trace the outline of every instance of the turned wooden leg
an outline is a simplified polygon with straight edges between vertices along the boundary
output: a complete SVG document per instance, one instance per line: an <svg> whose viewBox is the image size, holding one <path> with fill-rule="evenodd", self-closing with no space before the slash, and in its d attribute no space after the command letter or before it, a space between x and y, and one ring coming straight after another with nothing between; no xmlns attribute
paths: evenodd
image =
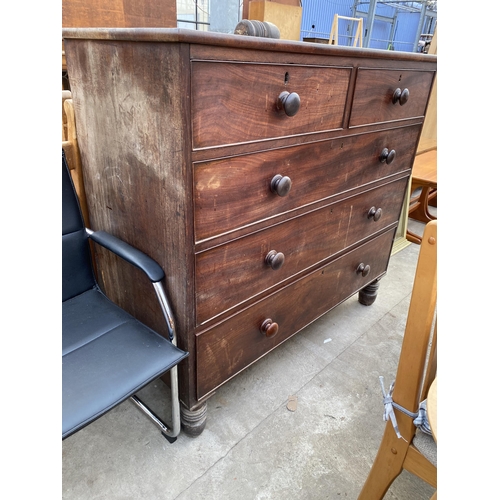
<svg viewBox="0 0 500 500"><path fill-rule="evenodd" d="M181 404L180 412L181 416L181 426L183 431L187 436L192 437L196 437L200 435L203 431L205 427L206 423L207 413L207 401L198 408L193 410L189 410Z"/></svg>
<svg viewBox="0 0 500 500"><path fill-rule="evenodd" d="M420 245L422 241L421 237L419 236L415 233L408 230L407 229L406 238L407 240L413 243Z"/></svg>
<svg viewBox="0 0 500 500"><path fill-rule="evenodd" d="M361 304L368 306L373 304L377 297L378 291L380 284L380 278L365 287L359 291L358 300Z"/></svg>

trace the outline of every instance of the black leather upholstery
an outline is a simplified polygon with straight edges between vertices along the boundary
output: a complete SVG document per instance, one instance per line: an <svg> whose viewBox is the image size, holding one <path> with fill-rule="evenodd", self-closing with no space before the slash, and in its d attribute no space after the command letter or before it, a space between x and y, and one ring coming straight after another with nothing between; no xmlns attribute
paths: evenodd
<svg viewBox="0 0 500 500"><path fill-rule="evenodd" d="M63 284L62 323L62 435L63 439L84 427L172 368L188 355L166 339L143 324L112 302L100 291L93 274L88 239L76 196L63 152L62 168L63 172ZM113 247L121 248L129 261L146 271L152 282L163 276L163 272L156 262L119 240L104 233L103 240Z"/></svg>
<svg viewBox="0 0 500 500"><path fill-rule="evenodd" d="M145 326L106 298L100 291L92 289L63 303L62 327L63 331L62 397L63 427L63 438L90 423L164 373L187 355L159 335Z"/></svg>
<svg viewBox="0 0 500 500"><path fill-rule="evenodd" d="M164 277L164 273L161 267L152 259L138 250L115 237L103 231L96 231L90 236L92 240L97 242L102 246L112 251L128 262L142 269L147 275L151 282L156 282L161 281Z"/></svg>
<svg viewBox="0 0 500 500"><path fill-rule="evenodd" d="M62 255L62 301L66 300L94 287L96 284L92 268L87 234L86 233L80 208L67 165L64 151L62 151Z"/></svg>

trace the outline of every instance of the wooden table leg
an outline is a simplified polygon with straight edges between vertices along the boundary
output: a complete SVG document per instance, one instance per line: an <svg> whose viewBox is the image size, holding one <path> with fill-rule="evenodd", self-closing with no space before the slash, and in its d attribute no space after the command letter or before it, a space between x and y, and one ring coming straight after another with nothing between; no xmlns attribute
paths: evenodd
<svg viewBox="0 0 500 500"><path fill-rule="evenodd" d="M422 240L421 237L414 233L408 230L407 229L406 235L406 239L411 242L416 244L420 245Z"/></svg>
<svg viewBox="0 0 500 500"><path fill-rule="evenodd" d="M428 210L429 202L429 198L431 194L435 192L435 188L428 186L423 186L416 208L409 213L409 217L415 220L426 223L436 219Z"/></svg>

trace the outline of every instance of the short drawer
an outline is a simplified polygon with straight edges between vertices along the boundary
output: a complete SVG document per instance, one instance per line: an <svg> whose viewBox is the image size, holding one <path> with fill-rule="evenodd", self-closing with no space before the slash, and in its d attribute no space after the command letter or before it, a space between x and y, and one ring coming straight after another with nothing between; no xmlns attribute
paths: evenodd
<svg viewBox="0 0 500 500"><path fill-rule="evenodd" d="M395 231L390 230L322 268L293 283L242 311L228 320L197 336L197 371L197 398L202 398L220 385L338 304L379 277L386 271ZM364 276L358 269L361 264L370 266L370 272ZM274 337L266 337L266 332L270 335L275 333Z"/></svg>
<svg viewBox="0 0 500 500"><path fill-rule="evenodd" d="M405 176L397 181L308 213L203 252L196 255L196 309L197 323L200 324L221 313L333 256L348 247L395 223L399 217L408 180Z"/></svg>
<svg viewBox="0 0 500 500"><path fill-rule="evenodd" d="M434 75L433 71L397 70L360 68L357 75L349 126L354 127L368 124L395 121L424 116L425 111Z"/></svg>
<svg viewBox="0 0 500 500"><path fill-rule="evenodd" d="M192 64L191 86L192 102L192 132L194 149L246 142L342 128L343 120L351 68L340 68L334 67L195 61ZM278 109L279 96L284 92L291 94L282 109ZM300 107L294 116L286 115L293 112L295 93L300 98Z"/></svg>
<svg viewBox="0 0 500 500"><path fill-rule="evenodd" d="M266 219L276 216L390 176L411 168L421 125L415 125L380 132L364 134L314 143L196 164L194 168L195 240L200 241Z"/></svg>

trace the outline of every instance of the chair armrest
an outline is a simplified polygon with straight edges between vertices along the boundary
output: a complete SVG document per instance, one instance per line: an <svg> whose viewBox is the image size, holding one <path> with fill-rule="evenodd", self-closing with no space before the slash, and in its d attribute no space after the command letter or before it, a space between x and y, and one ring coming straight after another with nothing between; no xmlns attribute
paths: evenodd
<svg viewBox="0 0 500 500"><path fill-rule="evenodd" d="M104 231L91 231L87 229L90 238L97 243L106 248L125 260L143 271L153 283L161 281L165 275L163 270L158 263L141 251L116 237Z"/></svg>

